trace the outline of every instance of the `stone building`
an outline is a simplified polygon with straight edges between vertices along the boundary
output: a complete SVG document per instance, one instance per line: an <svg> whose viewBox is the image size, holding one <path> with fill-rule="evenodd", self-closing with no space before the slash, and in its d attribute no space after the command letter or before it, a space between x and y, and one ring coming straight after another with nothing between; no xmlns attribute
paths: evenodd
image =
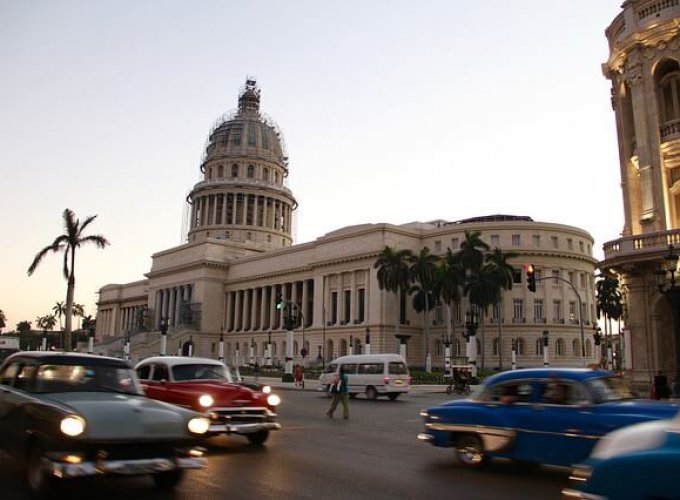
<svg viewBox="0 0 680 500"><path fill-rule="evenodd" d="M621 181L625 222L620 238L604 245L605 258L599 267L620 280L625 306L626 339L632 350L629 360L629 376L641 387L649 383L653 374L660 370L668 374L677 373L680 368L680 316L673 322L673 309L677 314L680 303L677 289L669 288L670 268L675 272L677 261L673 257L680 240L680 1L629 0L623 3L621 12L606 30L610 53L607 62L603 64L604 75L612 84L611 94L618 136Z"/></svg>
<svg viewBox="0 0 680 500"><path fill-rule="evenodd" d="M210 132L201 169L203 179L192 188L187 200L190 207L186 243L152 255L152 266L144 280L122 285L105 285L100 291L97 319L97 351L122 356L123 344L128 337L132 361L160 353L161 327L167 322L167 353L182 352L217 358L221 350L229 363L282 364L287 353L282 311L276 307L277 297L294 304L298 315L293 336L294 362L322 365L340 354L364 352L369 344L371 352L405 352L410 366L425 366L425 329L428 333L434 368L444 366L445 317L442 305L425 316L416 312L408 299L398 319L396 295L379 289L374 263L385 246L419 252L424 246L442 257L448 248L458 251L467 231L480 231L482 239L492 247L519 254L513 261L515 286L504 294L500 310L492 306L476 332L478 366L488 369L510 368L512 338L516 341L518 366L543 365L543 331L549 331L548 353L552 364L581 367L597 358L591 338L595 323L593 238L585 231L572 226L534 221L528 217L498 215L451 222L441 220L403 224L365 224L338 229L307 243L292 245L292 218L297 202L285 184L290 168L279 128L260 112L260 92L254 81L248 80L240 95L238 110L221 119ZM452 314L452 354L464 357L467 351L462 333L468 305L463 301ZM526 289L524 264L534 264L539 280L535 294Z"/></svg>

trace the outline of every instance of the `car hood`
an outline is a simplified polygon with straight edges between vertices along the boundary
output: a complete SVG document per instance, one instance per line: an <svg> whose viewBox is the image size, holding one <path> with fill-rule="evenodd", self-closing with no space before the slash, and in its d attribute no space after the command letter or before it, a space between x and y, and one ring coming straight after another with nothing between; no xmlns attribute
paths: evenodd
<svg viewBox="0 0 680 500"><path fill-rule="evenodd" d="M93 393L67 393L51 394L48 398L72 410L86 420L86 433L90 439L138 439L147 440L191 438L187 428L187 422L195 413L178 407L137 395L91 392Z"/></svg>
<svg viewBox="0 0 680 500"><path fill-rule="evenodd" d="M173 391L189 392L197 395L206 394L210 394L215 400L214 406L233 406L256 405L262 404L266 407L266 395L255 391L252 389L242 385L223 381L202 381L175 383L172 386Z"/></svg>

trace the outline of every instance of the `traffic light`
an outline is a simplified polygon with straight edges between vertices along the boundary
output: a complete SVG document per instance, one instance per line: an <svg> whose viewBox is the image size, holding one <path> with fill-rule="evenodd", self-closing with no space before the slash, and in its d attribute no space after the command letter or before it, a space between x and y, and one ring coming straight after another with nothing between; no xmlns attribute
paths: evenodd
<svg viewBox="0 0 680 500"><path fill-rule="evenodd" d="M527 281L527 288L532 292L536 292L536 282L535 271L532 263L525 266Z"/></svg>
<svg viewBox="0 0 680 500"><path fill-rule="evenodd" d="M284 307L285 304L281 293L277 293L276 296L276 308L277 310L281 310L285 308Z"/></svg>

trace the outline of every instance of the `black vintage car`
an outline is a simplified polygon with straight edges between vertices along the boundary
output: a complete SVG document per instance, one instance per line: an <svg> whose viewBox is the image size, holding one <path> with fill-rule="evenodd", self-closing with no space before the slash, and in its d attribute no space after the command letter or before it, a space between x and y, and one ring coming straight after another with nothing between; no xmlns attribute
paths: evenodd
<svg viewBox="0 0 680 500"><path fill-rule="evenodd" d="M182 479L184 469L204 467L203 450L196 445L208 428L209 421L198 413L144 397L135 373L127 362L116 358L82 354L46 352L21 352L8 357L0 367L0 448L26 466L28 486L33 496L47 497L54 482L76 477L151 474L158 488L172 488Z"/></svg>

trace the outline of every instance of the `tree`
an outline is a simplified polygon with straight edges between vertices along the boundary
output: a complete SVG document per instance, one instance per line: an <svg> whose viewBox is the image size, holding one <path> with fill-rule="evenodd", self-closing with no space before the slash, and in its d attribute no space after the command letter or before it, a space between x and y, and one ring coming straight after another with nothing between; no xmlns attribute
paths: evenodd
<svg viewBox="0 0 680 500"><path fill-rule="evenodd" d="M435 255L431 254L428 247L423 247L417 255L412 255L409 260L409 275L412 283L417 285L410 290L417 295L414 298L414 308L422 307L419 312L424 312L424 337L425 347L426 371L430 373L432 369L431 362L431 355L429 333L429 312L436 303L436 299L433 293L435 285L435 278L437 271L439 258ZM417 305L416 298L420 295L418 299L422 303Z"/></svg>
<svg viewBox="0 0 680 500"><path fill-rule="evenodd" d="M496 297L495 304L499 313L498 324L498 351L499 369L503 371L502 358L502 330L500 312L501 312L502 292L506 290L511 290L513 285L514 268L507 262L509 259L516 258L519 254L512 252L503 252L498 248L494 248L491 253L486 254L485 260L488 267L488 271L491 276L492 288L491 295Z"/></svg>
<svg viewBox="0 0 680 500"><path fill-rule="evenodd" d="M84 235L85 230L98 216L88 216L82 223L69 208L63 211L63 217L65 233L56 237L52 244L47 246L38 252L28 269L28 276L32 275L44 257L51 252L55 253L63 251L64 255L63 264L63 274L67 282L67 288L65 310L65 349L71 350L71 342L72 320L75 286L75 272L76 250L83 244L92 243L101 248L105 248L109 243L103 235Z"/></svg>
<svg viewBox="0 0 680 500"><path fill-rule="evenodd" d="M5 329L7 319L5 314L4 311L0 310L0 333L4 327Z"/></svg>
<svg viewBox="0 0 680 500"><path fill-rule="evenodd" d="M444 303L446 307L446 317L447 343L451 344L452 334L452 308L453 304L457 305L461 302L462 291L465 275L458 253L454 254L449 247L444 257L440 260L435 279L434 287L435 293Z"/></svg>
<svg viewBox="0 0 680 500"><path fill-rule="evenodd" d="M30 334L32 327L31 321L24 321L26 320L20 322L16 325L16 329L19 335L20 349L25 350L30 350Z"/></svg>
<svg viewBox="0 0 680 500"><path fill-rule="evenodd" d="M54 314L55 317L59 319L60 329L61 330L63 330L63 326L61 320L64 315L65 317L65 310L66 310L64 302L61 302L57 301L53 307L52 310Z"/></svg>
<svg viewBox="0 0 680 500"><path fill-rule="evenodd" d="M38 317L36 320L36 325L44 331L42 332L52 331L56 323L56 319L54 315L48 315Z"/></svg>
<svg viewBox="0 0 680 500"><path fill-rule="evenodd" d="M386 245L374 264L374 268L377 269L377 279L379 288L395 294L397 303L396 308L395 335L399 335L399 329L401 314L401 298L404 292L409 289L411 281L409 273L409 266L408 262L412 255L411 251L407 249L401 250L397 250Z"/></svg>
<svg viewBox="0 0 680 500"><path fill-rule="evenodd" d="M618 279L608 275L600 276L596 284L596 307L597 319L604 315L605 323L605 329L604 336L608 341L608 346L611 346L613 332L612 330L611 319L618 320L623 316L623 304ZM607 358L608 364L612 362L607 352Z"/></svg>

